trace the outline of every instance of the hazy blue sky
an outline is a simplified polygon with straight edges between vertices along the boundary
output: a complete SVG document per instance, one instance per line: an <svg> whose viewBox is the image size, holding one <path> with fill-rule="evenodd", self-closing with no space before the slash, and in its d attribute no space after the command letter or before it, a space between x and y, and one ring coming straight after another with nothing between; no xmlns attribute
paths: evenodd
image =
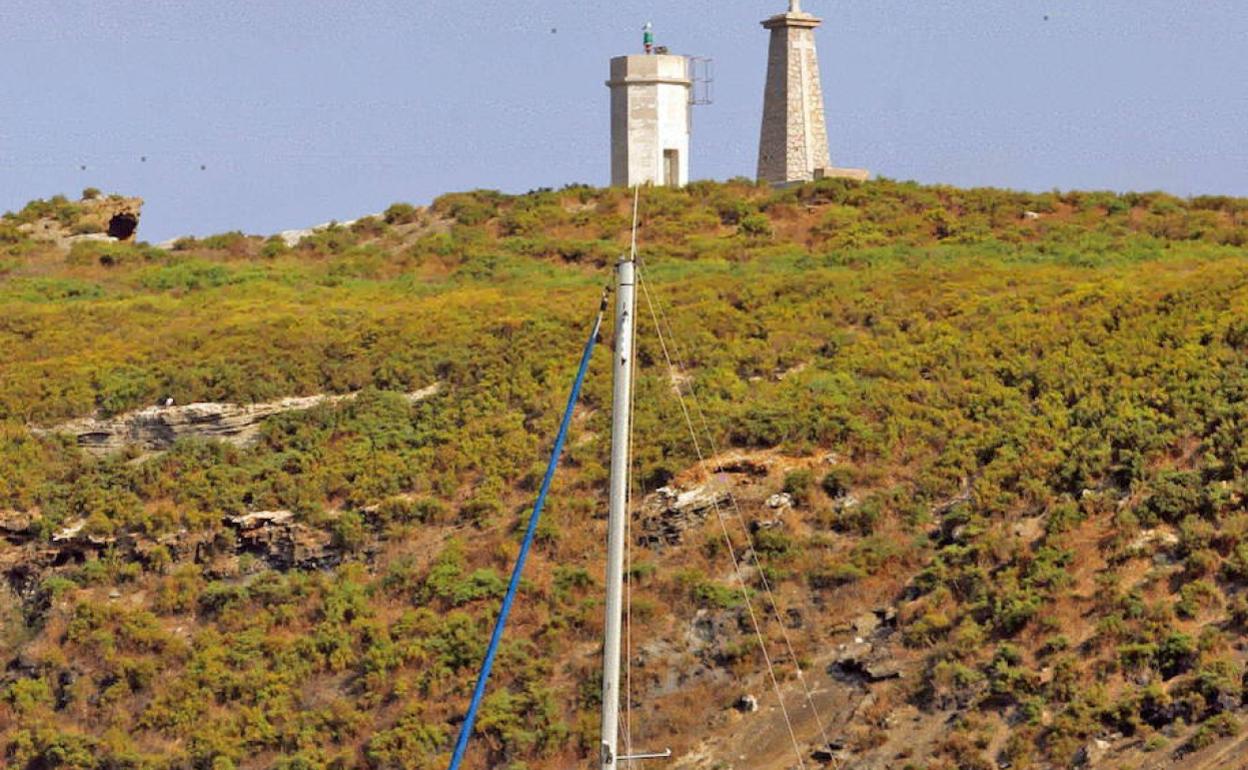
<svg viewBox="0 0 1248 770"><path fill-rule="evenodd" d="M512 191L609 179L607 58L639 48L641 23L652 19L659 42L678 52L711 56L716 62L716 104L696 111L691 166L694 179L754 174L767 38L757 21L785 7L785 0L487 0L325 1L311 0L0 0L0 210L61 191L75 195L87 185L147 198L140 235L147 240L236 229L265 233L376 212L398 199L422 203L445 191L487 186ZM1163 189L1178 193L1248 193L1248 0L805 0L805 7L826 19L818 34L833 161L897 179L1024 188Z"/></svg>

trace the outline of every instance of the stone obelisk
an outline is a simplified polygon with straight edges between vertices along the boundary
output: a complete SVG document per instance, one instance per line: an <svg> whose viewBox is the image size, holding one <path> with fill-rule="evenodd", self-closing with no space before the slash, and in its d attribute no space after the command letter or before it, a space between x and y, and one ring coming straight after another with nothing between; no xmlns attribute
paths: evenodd
<svg viewBox="0 0 1248 770"><path fill-rule="evenodd" d="M814 32L823 20L801 10L800 0L789 0L789 11L767 18L761 25L771 32L757 172L759 180L779 184L810 180L822 175L830 166L825 118Z"/></svg>

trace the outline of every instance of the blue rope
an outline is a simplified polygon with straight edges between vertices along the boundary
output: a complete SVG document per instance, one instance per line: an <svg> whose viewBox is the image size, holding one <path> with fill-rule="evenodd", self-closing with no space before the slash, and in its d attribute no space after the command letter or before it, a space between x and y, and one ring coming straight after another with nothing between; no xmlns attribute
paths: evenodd
<svg viewBox="0 0 1248 770"><path fill-rule="evenodd" d="M542 510L564 445L571 420L601 326L608 299L605 293L595 323L583 350L577 374L571 390L541 487L529 520L527 528L475 687L471 702L460 730L448 770L458 770L463 758L483 696L510 609L517 592L525 562L533 541Z"/></svg>

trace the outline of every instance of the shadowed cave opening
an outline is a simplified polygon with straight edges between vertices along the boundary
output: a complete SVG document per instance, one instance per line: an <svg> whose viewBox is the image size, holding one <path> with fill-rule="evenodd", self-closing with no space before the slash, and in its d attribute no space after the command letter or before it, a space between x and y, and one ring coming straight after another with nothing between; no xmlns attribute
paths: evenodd
<svg viewBox="0 0 1248 770"><path fill-rule="evenodd" d="M128 213L122 213L114 216L110 219L107 232L110 237L120 240L127 240L133 236L138 224L138 216Z"/></svg>

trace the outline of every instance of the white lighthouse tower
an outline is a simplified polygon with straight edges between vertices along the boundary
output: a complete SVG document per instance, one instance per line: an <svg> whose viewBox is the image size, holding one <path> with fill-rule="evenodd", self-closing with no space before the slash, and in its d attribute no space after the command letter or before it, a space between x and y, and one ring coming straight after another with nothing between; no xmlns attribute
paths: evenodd
<svg viewBox="0 0 1248 770"><path fill-rule="evenodd" d="M646 53L612 58L610 62L610 78L607 82L611 95L611 182L618 187L642 184L681 186L687 184L691 120L692 80L689 60L686 56L668 54L664 48L654 48L648 23L645 30Z"/></svg>

